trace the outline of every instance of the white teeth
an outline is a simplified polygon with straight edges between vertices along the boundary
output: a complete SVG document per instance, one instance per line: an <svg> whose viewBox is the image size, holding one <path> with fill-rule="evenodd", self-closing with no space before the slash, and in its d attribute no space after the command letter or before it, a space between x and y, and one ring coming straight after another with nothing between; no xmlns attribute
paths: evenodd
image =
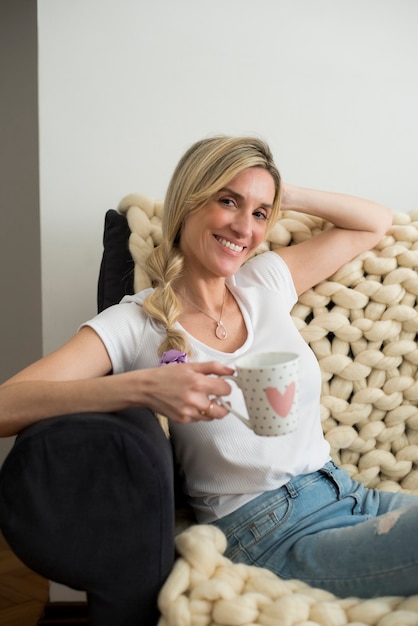
<svg viewBox="0 0 418 626"><path fill-rule="evenodd" d="M235 244L231 242L224 239L219 238L218 241L224 246L232 250L237 252L241 252L243 249L243 247Z"/></svg>

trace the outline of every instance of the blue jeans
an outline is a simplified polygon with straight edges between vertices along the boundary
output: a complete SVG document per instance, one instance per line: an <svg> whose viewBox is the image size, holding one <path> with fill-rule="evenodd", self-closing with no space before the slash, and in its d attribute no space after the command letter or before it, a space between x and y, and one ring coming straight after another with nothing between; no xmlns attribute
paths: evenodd
<svg viewBox="0 0 418 626"><path fill-rule="evenodd" d="M285 579L296 578L316 587L326 589L340 597L354 596L367 597L390 595L413 595L418 593L418 496L399 493L389 493L367 488L350 478L346 472L329 461L322 469L311 474L298 476L279 489L265 493L214 523L225 533L228 543L226 554L232 561L265 567Z"/></svg>

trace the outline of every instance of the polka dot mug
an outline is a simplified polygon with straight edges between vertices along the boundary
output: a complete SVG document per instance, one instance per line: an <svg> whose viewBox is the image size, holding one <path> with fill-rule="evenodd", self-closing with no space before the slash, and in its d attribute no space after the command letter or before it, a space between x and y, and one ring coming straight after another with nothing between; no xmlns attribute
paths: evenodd
<svg viewBox="0 0 418 626"><path fill-rule="evenodd" d="M229 380L236 384L242 391L248 413L248 417L242 415L237 411L223 398L218 398L218 402L236 416L257 435L266 436L277 436L289 434L297 429L298 425L299 367L299 355L291 352L267 352L244 356L237 360L235 366L236 374L232 376L223 376L224 380Z"/></svg>

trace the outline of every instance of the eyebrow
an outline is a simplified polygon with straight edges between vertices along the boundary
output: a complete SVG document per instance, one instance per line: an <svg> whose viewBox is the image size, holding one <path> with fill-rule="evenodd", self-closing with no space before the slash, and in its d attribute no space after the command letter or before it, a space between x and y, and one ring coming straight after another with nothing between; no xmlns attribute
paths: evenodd
<svg viewBox="0 0 418 626"><path fill-rule="evenodd" d="M234 190L228 187L224 187L218 191L218 193L222 193L226 192L229 193L234 196L241 201L245 199L241 194ZM272 209L273 205L269 203L261 202L259 206L263 208L270 209Z"/></svg>

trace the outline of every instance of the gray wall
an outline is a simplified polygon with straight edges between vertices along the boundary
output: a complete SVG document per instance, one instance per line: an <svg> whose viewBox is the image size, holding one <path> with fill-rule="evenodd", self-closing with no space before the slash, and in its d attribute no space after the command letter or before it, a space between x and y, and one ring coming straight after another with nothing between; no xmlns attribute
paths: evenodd
<svg viewBox="0 0 418 626"><path fill-rule="evenodd" d="M0 383L42 354L41 267L40 252L38 109L37 42L37 0L1 0L0 7L0 295ZM10 444L10 440L2 440L0 444L0 461L4 450Z"/></svg>

